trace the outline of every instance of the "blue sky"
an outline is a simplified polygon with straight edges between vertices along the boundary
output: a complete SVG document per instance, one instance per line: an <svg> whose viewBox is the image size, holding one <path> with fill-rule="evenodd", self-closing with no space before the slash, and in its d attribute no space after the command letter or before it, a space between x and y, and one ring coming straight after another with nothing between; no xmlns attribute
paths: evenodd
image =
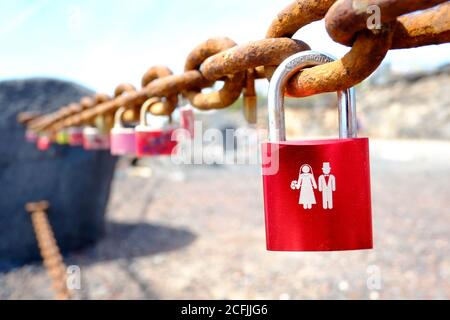
<svg viewBox="0 0 450 320"><path fill-rule="evenodd" d="M148 67L157 64L167 65L176 73L182 72L185 58L191 49L204 40L216 36L227 36L239 43L263 38L269 25L278 12L291 2L290 0L191 0L129 0L63 1L41 0L16 0L0 2L0 38L1 44L0 79L6 79L36 76L48 76L72 80L97 90L111 93L118 83L127 82L139 85L141 77ZM397 70L432 68L450 61L450 44L410 50L392 51L387 58ZM340 57L349 49L339 45L330 40L324 28L323 22L317 22L301 30L296 37L308 42L313 49L326 51Z"/></svg>

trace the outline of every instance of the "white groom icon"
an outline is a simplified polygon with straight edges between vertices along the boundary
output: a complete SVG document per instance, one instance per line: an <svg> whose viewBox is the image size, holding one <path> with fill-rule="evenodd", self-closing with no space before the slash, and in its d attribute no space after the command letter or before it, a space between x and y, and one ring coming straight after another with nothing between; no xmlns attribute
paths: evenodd
<svg viewBox="0 0 450 320"><path fill-rule="evenodd" d="M324 162L322 167L323 175L320 176L318 180L318 188L321 193L322 191L322 203L324 209L333 209L333 193L336 189L336 184L334 175L330 174L331 170L330 163L328 162Z"/></svg>

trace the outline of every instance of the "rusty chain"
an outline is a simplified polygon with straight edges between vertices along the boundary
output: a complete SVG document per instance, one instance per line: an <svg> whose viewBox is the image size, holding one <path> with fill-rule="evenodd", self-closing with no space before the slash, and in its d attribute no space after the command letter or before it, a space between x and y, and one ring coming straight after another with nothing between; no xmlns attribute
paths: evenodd
<svg viewBox="0 0 450 320"><path fill-rule="evenodd" d="M246 120L249 124L257 124L257 98L255 86L256 75L255 69L248 69L246 72L245 86L243 90L244 103L243 106L244 116Z"/></svg>
<svg viewBox="0 0 450 320"><path fill-rule="evenodd" d="M450 42L450 28L449 24L450 10L450 2L447 2L435 8L409 18L406 16L398 18L398 25L394 34L391 48L393 49L412 48L426 45L430 45Z"/></svg>
<svg viewBox="0 0 450 320"><path fill-rule="evenodd" d="M64 121L64 119L72 115L76 115L82 111L87 109L91 107L95 104L95 101L102 101L107 99L107 95L103 94L97 94L93 97L89 97L87 96L82 98L79 103L72 103L65 107L63 107L59 110L53 113L51 113L45 116L31 121L29 125L30 129L40 130L44 130L60 121Z"/></svg>
<svg viewBox="0 0 450 320"><path fill-rule="evenodd" d="M183 96L187 98L193 106L203 110L224 108L235 102L239 97L244 86L245 78L245 72L241 71L235 73L223 75L212 80L224 79L224 86L219 91L205 94L201 92L200 88L190 89L182 91ZM185 71L199 70L202 64L206 59L223 51L234 47L237 45L233 40L223 37L225 38L214 38L210 39L193 49L186 59L185 67ZM205 75L201 72L203 76Z"/></svg>
<svg viewBox="0 0 450 320"><path fill-rule="evenodd" d="M178 94L173 94L167 96L166 100L160 99L160 101L153 104L149 111L155 115L165 115L170 116L175 109L178 103ZM169 76L173 75L173 72L168 68L164 66L154 66L149 69L144 75L141 82L143 89L148 85L155 80L163 78ZM139 114L139 110L137 110L137 114Z"/></svg>
<svg viewBox="0 0 450 320"><path fill-rule="evenodd" d="M52 281L52 286L55 292L55 298L59 300L66 300L71 299L71 294L66 283L66 267L64 263L47 216L46 211L49 207L48 201L40 201L26 204L26 211L30 213L33 227L40 252L43 262Z"/></svg>
<svg viewBox="0 0 450 320"><path fill-rule="evenodd" d="M356 34L361 31L367 28L367 21L372 13L367 11L367 7L373 5L377 6L382 14L380 16L380 23L386 23L396 21L395 32L403 26L405 21L409 21L416 23L416 19L404 18L397 19L397 17L407 13L430 8L441 3L447 2L447 0L430 0L426 1L408 0L399 1L385 0L373 0L361 2L354 2L349 0L338 1L330 8L325 16L325 20L326 28L331 38L337 42L346 45L351 45L354 43ZM392 46L396 48L400 48L409 47L408 41L403 40L402 44L393 41ZM432 39L439 31L427 29L427 34ZM432 29L435 26L442 26L442 22L437 25L433 22L429 21L427 23ZM416 28L410 27L405 30L412 30Z"/></svg>
<svg viewBox="0 0 450 320"><path fill-rule="evenodd" d="M41 116L39 113L35 112L22 112L17 115L17 122L21 124L27 125L32 121L40 117Z"/></svg>
<svg viewBox="0 0 450 320"><path fill-rule="evenodd" d="M160 97L160 102L153 105L150 111L158 115L170 115L176 107L179 93L188 99L193 106L203 110L225 108L235 102L243 91L246 117L251 123L255 118L251 111L256 106L256 96L254 90L254 81L265 77L269 79L277 65L287 57L297 52L310 49L306 43L291 38L301 28L315 21L325 19L326 29L332 39L339 43L350 46L350 51L339 60L304 70L290 78L286 88L286 94L295 97L302 97L324 92L343 90L359 83L369 76L380 64L390 49L412 48L420 46L450 42L450 2L442 0L310 0L297 0L280 12L269 27L265 39L238 45L229 38L212 38L194 48L186 59L184 74L175 75L167 68L159 66L150 68L142 77L142 87L139 91L129 85L121 85L116 88L114 99L99 102L97 99L86 108L80 107L83 102L65 107L54 113L31 119L27 123L30 129L56 131L62 128L91 122L98 115L111 114L122 106L131 109L132 118L136 118L137 110L150 97ZM371 13L366 9L374 4L381 10L380 25L370 29L365 25ZM216 81L225 81L221 90L204 94L201 89L213 86Z"/></svg>
<svg viewBox="0 0 450 320"><path fill-rule="evenodd" d="M336 61L304 70L290 79L286 89L286 94L295 97L302 97L324 92L331 92L346 89L359 83L369 76L378 67L393 44L396 49L399 44L392 43L397 31L403 29L408 33L414 29L417 23L431 14L426 11L422 13L403 16L399 19L390 15L394 20L381 25L379 29L371 30L364 28L355 34L353 29L350 36L355 38L351 50L342 58ZM293 36L301 27L325 17L327 23L334 15L334 9L350 4L351 10L356 10L358 3L363 9L375 2L374 0L358 1L343 0L331 1L299 0L284 10L272 24L267 33L267 37ZM450 21L448 13L446 18L441 18L448 10L448 3L437 7L432 15L438 17L431 24L438 24L440 32L431 32L428 25L421 23L421 34L430 34L432 39L428 39L422 44L417 37L414 37L416 46L449 42L448 33L450 29ZM317 14L303 15L304 10L311 10ZM377 2L399 3L403 1L385 0ZM406 41L405 47L412 47L412 41ZM389 12L389 8L394 8L392 4L385 9ZM352 25L351 15L347 24ZM334 28L328 24L328 32ZM414 1L424 3L430 1ZM403 6L404 12L409 12ZM417 3L414 8L418 7ZM325 15L329 16L328 20Z"/></svg>

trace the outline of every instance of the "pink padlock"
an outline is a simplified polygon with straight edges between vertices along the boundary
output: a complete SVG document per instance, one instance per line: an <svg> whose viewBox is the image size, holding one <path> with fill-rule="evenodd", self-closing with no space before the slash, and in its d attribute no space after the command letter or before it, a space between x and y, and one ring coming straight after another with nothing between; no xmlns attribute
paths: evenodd
<svg viewBox="0 0 450 320"><path fill-rule="evenodd" d="M38 135L35 131L28 129L27 129L25 133L25 137L26 141L32 143L36 143L38 139Z"/></svg>
<svg viewBox="0 0 450 320"><path fill-rule="evenodd" d="M159 128L153 128L148 125L146 117L147 116L147 112L153 104L161 101L157 98L148 99L142 106L140 117L140 123L136 128L136 152L138 157L146 156L167 155L171 155L177 144L177 140L173 138L176 127L172 125L165 125Z"/></svg>
<svg viewBox="0 0 450 320"><path fill-rule="evenodd" d="M69 145L72 146L82 146L83 144L83 128L81 127L71 127L69 128L68 129L68 135Z"/></svg>
<svg viewBox="0 0 450 320"><path fill-rule="evenodd" d="M105 133L104 133L99 129L95 127L85 127L83 130L83 146L85 150L108 150L110 147L110 138L109 134Z"/></svg>
<svg viewBox="0 0 450 320"><path fill-rule="evenodd" d="M37 146L38 150L43 151L45 151L49 149L51 145L51 141L49 136L47 135L41 134L43 135L39 135L37 139Z"/></svg>
<svg viewBox="0 0 450 320"><path fill-rule="evenodd" d="M123 120L122 118L127 108L122 107L117 110L115 114L115 122L114 126L111 131L111 154L120 156L121 155L136 155L136 137L134 128L127 128L123 126Z"/></svg>
<svg viewBox="0 0 450 320"><path fill-rule="evenodd" d="M191 139L194 137L194 124L195 126L194 119L194 114L193 109L191 105L186 105L186 106L179 108L180 122L180 127L184 129L186 129L189 134Z"/></svg>

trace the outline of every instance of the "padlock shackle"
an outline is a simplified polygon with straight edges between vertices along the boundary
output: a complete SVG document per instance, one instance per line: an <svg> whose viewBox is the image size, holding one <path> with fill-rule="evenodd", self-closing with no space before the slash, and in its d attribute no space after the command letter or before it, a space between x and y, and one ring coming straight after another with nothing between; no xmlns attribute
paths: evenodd
<svg viewBox="0 0 450 320"><path fill-rule="evenodd" d="M123 116L125 113L127 109L125 107L121 107L115 112L114 119L114 127L119 128L123 128Z"/></svg>
<svg viewBox="0 0 450 320"><path fill-rule="evenodd" d="M140 125L144 126L148 126L147 120L146 117L147 112L149 111L151 106L160 101L160 99L161 98L153 97L146 100L141 107L140 114Z"/></svg>
<svg viewBox="0 0 450 320"><path fill-rule="evenodd" d="M268 95L269 134L269 141L273 142L286 141L285 119L284 110L284 92L287 82L294 74L303 69L331 62L337 59L328 54L316 51L304 51L293 55L284 60L277 68L270 81ZM338 98L339 126L339 138L353 138L357 137L357 126L355 102L355 96L354 87L343 91L338 91Z"/></svg>
<svg viewBox="0 0 450 320"><path fill-rule="evenodd" d="M105 115L98 115L94 120L93 127L96 128L99 132L104 133L107 131L108 131L106 117Z"/></svg>

